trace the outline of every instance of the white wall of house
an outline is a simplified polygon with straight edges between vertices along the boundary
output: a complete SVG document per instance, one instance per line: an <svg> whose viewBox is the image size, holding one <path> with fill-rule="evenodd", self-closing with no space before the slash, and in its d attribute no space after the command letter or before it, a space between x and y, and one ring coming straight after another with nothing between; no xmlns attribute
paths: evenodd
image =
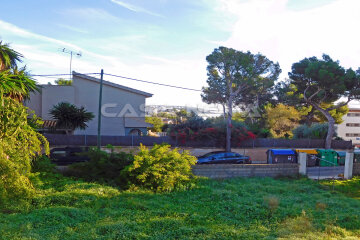
<svg viewBox="0 0 360 240"><path fill-rule="evenodd" d="M73 86L46 85L42 85L41 92L39 93L30 93L30 100L26 101L25 105L34 111L36 115L46 120L51 120L51 116L50 116L49 112L52 107L60 102L65 102L74 103L75 95L75 90Z"/></svg>
<svg viewBox="0 0 360 240"><path fill-rule="evenodd" d="M346 114L343 118L344 122L338 125L337 126L337 135L345 140L352 140L353 144L360 144L360 109L352 108L350 108L348 114Z"/></svg>
<svg viewBox="0 0 360 240"><path fill-rule="evenodd" d="M101 130L102 134L111 136L115 135L125 135L124 117L132 117L133 115L145 121L144 111L140 111L145 105L145 96L128 91L109 85L103 84L102 105L108 104L115 107L107 107L105 111L111 115L116 115L115 117L111 116L102 116L102 126ZM97 135L98 117L99 89L99 83L78 77L74 75L73 85L75 89L75 104L78 106L84 106L89 111L94 113L95 117L88 125L89 127L85 130L76 130L75 134ZM124 108L131 110L122 116L118 116Z"/></svg>
<svg viewBox="0 0 360 240"><path fill-rule="evenodd" d="M72 86L43 85L41 93L30 94L30 100L24 104L34 111L36 115L46 120L52 120L49 112L52 107L60 102L68 102L74 104L79 107L84 106L87 111L92 112L95 116L93 120L88 123L88 127L84 130L76 130L73 134L82 135L96 135L98 126L99 94L100 80L92 77L74 73ZM149 124L145 123L145 104L146 98L153 96L151 94L109 82L104 81L102 99L102 106L109 106L103 110L108 114L102 115L101 134L111 136L122 136L129 132L130 128L132 127L144 130Z"/></svg>

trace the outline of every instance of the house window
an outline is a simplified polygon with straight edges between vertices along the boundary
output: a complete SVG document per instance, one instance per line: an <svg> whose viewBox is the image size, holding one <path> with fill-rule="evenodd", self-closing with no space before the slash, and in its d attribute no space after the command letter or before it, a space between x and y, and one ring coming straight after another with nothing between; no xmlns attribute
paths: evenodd
<svg viewBox="0 0 360 240"><path fill-rule="evenodd" d="M346 123L346 126L349 127L360 127L360 123Z"/></svg>
<svg viewBox="0 0 360 240"><path fill-rule="evenodd" d="M360 137L360 133L346 133L346 137Z"/></svg>
<svg viewBox="0 0 360 240"><path fill-rule="evenodd" d="M360 117L360 113L348 113L347 116L350 117Z"/></svg>

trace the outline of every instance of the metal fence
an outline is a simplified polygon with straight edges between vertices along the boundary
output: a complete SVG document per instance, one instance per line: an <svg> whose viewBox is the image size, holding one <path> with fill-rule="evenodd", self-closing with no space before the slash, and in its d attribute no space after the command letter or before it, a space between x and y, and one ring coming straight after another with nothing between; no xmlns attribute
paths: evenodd
<svg viewBox="0 0 360 240"><path fill-rule="evenodd" d="M197 147L220 148L225 147L215 141L190 141L182 142L177 139L166 136L162 137L138 136L101 136L101 142L103 146L110 144L116 146L139 146L140 143L147 146L151 146L155 143L159 144L163 143L167 143L173 146L190 147ZM250 139L243 141L239 144L232 146L235 148L324 148L325 140L311 139L282 139L260 138L255 139ZM71 135L49 134L44 134L52 146L97 146L97 135ZM352 142L350 141L332 140L332 148L337 149L352 149Z"/></svg>

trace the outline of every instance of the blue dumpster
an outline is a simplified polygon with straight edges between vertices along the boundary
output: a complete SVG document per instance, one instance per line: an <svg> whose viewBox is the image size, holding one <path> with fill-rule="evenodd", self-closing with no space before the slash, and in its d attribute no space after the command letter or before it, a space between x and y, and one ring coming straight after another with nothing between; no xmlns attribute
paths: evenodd
<svg viewBox="0 0 360 240"><path fill-rule="evenodd" d="M287 163L297 163L297 156L295 151L291 149L269 149L267 152L267 162L268 164Z"/></svg>

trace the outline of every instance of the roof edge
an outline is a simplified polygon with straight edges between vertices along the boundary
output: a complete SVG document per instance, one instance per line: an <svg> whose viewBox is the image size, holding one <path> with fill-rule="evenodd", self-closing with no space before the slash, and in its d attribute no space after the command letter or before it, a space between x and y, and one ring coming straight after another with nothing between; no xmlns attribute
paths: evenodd
<svg viewBox="0 0 360 240"><path fill-rule="evenodd" d="M109 81L103 80L103 84L109 86L120 89L126 91L134 93L140 95L147 97L145 98L151 97L154 95L150 93L128 87L118 84L114 83ZM89 80L95 82L100 83L100 79L83 74L74 71L72 72L73 76L79 77L83 79Z"/></svg>

